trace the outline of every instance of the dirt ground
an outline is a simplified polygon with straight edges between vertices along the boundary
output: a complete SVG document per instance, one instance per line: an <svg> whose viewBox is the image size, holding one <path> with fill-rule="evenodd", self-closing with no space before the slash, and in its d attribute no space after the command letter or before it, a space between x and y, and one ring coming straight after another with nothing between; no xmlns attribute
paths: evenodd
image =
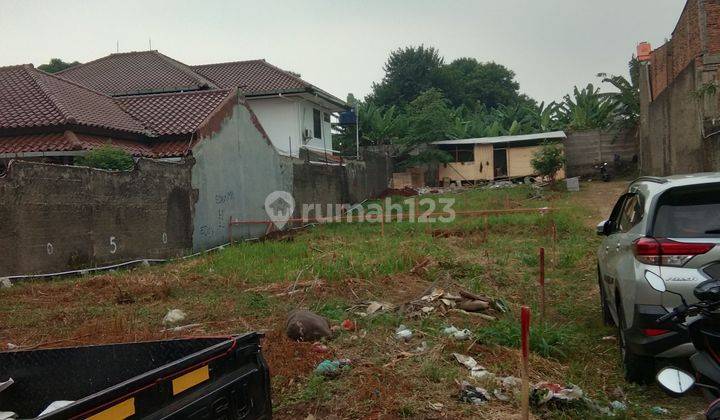
<svg viewBox="0 0 720 420"><path fill-rule="evenodd" d="M173 264L85 277L27 283L0 290L0 346L10 344L25 349L260 331L266 332L262 350L271 368L274 418L331 418L511 418L518 415L519 402L492 400L479 406L458 400L460 381L473 381L452 354L470 355L496 377L519 376L518 314L521 304L533 308L531 381L578 385L596 405L606 407L614 399L626 405L627 410L614 413L621 418L679 418L697 413L706 404L698 395L670 400L655 385L637 386L623 382L614 330L602 325L598 301L594 253L599 240L593 231L597 223L606 218L628 182L583 182L580 194L546 190L541 199L532 198L525 186L501 190L471 190L455 195L457 210L554 207L558 210L548 215L532 214L460 220L449 225L401 223L385 224L383 236L378 225L321 226L280 240L240 244L220 252ZM491 320L441 307L420 314L412 304L435 288L456 293L463 290L504 301L509 311L488 310ZM328 349L319 353L315 344L289 340L284 332L287 313L298 307L308 308L328 319L335 330L333 338L322 342ZM601 412L585 403L534 406L533 415L539 418L601 418ZM537 287L539 246L547 248L547 321L540 324ZM351 367L337 378L327 379L312 372L323 359L351 359ZM183 323L194 325L180 332L166 331L161 321L167 310L181 307L189 316ZM395 308L372 316L360 316L369 301L390 302ZM447 326L470 330L472 339L458 341L442 333ZM414 331L409 341L395 339L395 330L401 323ZM351 320L355 328L344 329L340 326L343 320ZM654 406L669 410L667 414L653 414Z"/></svg>

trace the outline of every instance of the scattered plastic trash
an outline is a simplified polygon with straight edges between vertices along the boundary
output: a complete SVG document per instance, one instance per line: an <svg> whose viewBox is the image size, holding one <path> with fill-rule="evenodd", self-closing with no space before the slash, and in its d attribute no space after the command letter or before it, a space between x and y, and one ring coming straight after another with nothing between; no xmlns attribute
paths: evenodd
<svg viewBox="0 0 720 420"><path fill-rule="evenodd" d="M413 334L411 330L409 329L404 325L400 325L396 330L396 334L395 335L397 339L407 341L411 339Z"/></svg>
<svg viewBox="0 0 720 420"><path fill-rule="evenodd" d="M184 320L187 316L185 312L179 309L171 309L165 316L162 321L165 325L178 323Z"/></svg>
<svg viewBox="0 0 720 420"><path fill-rule="evenodd" d="M471 403L475 405L480 405L484 404L492 398L486 389L480 387L476 387L472 385L466 381L462 381L460 388L459 401L464 402Z"/></svg>
<svg viewBox="0 0 720 420"><path fill-rule="evenodd" d="M380 311L380 313L390 311L395 309L395 305L387 302L370 301L368 305L364 314L367 316L372 315Z"/></svg>
<svg viewBox="0 0 720 420"><path fill-rule="evenodd" d="M443 329L443 333L446 335L451 336L457 340L466 340L473 334L467 329L460 330L453 326L450 326Z"/></svg>
<svg viewBox="0 0 720 420"><path fill-rule="evenodd" d="M493 305L495 309L502 313L507 313L509 309L507 304L503 299L499 298L494 300Z"/></svg>
<svg viewBox="0 0 720 420"><path fill-rule="evenodd" d="M438 402L438 403L429 402L428 404L431 409L438 412L443 411L444 408L444 404Z"/></svg>
<svg viewBox="0 0 720 420"><path fill-rule="evenodd" d="M610 405L611 409L615 412L623 411L627 411L627 405L621 401L615 400L610 403Z"/></svg>
<svg viewBox="0 0 720 420"><path fill-rule="evenodd" d="M666 409L659 406L655 406L651 408L651 413L654 415L665 415L669 414L669 410Z"/></svg>
<svg viewBox="0 0 720 420"><path fill-rule="evenodd" d="M3 288L9 288L13 286L13 285L12 281L8 278L2 277L4 278L0 278L0 287Z"/></svg>
<svg viewBox="0 0 720 420"><path fill-rule="evenodd" d="M602 340L607 341L614 341L618 338L616 336L612 335L608 336L606 336L602 337Z"/></svg>
<svg viewBox="0 0 720 420"><path fill-rule="evenodd" d="M20 346L17 345L12 343L7 343L7 348L10 350L14 350L19 348Z"/></svg>
<svg viewBox="0 0 720 420"><path fill-rule="evenodd" d="M1 382L0 383L0 392L2 392L13 384L14 384L14 380L11 378L10 377L7 381Z"/></svg>
<svg viewBox="0 0 720 420"><path fill-rule="evenodd" d="M326 377L330 377L330 378L339 376L343 368L347 368L351 365L351 361L349 359L329 360L325 359L314 369L315 373L319 374Z"/></svg>
<svg viewBox="0 0 720 420"><path fill-rule="evenodd" d="M415 353L422 353L426 352L429 348L429 347L426 341L422 341L420 346L416 347L414 350Z"/></svg>
<svg viewBox="0 0 720 420"><path fill-rule="evenodd" d="M438 288L433 288L429 294L422 297L421 296L421 300L429 302L432 302L443 296L445 293L444 289Z"/></svg>
<svg viewBox="0 0 720 420"><path fill-rule="evenodd" d="M329 350L329 348L325 345L319 342L315 342L312 346L312 350L317 353L327 353Z"/></svg>
<svg viewBox="0 0 720 420"><path fill-rule="evenodd" d="M453 308L457 305L456 304L455 300L452 299L442 298L441 301L444 305L448 307Z"/></svg>
<svg viewBox="0 0 720 420"><path fill-rule="evenodd" d="M356 325L353 321L349 319L345 319L342 323L341 325L344 330L348 331L352 331L356 329Z"/></svg>
<svg viewBox="0 0 720 420"><path fill-rule="evenodd" d="M75 401L59 400L53 402L46 407L39 415L40 416L51 413L52 412L71 404Z"/></svg>
<svg viewBox="0 0 720 420"><path fill-rule="evenodd" d="M577 385L569 384L566 388L556 383L544 382L534 385L531 395L531 399L538 405L543 405L551 401L564 402L570 402L580 400L582 399L584 395L582 390Z"/></svg>
<svg viewBox="0 0 720 420"><path fill-rule="evenodd" d="M506 402L510 400L510 396L509 396L503 392L504 391L499 388L497 388L493 390L493 396L500 401Z"/></svg>
<svg viewBox="0 0 720 420"><path fill-rule="evenodd" d="M473 357L456 353L452 353L456 360L470 370L479 369L485 370L485 368L479 365Z"/></svg>
<svg viewBox="0 0 720 420"><path fill-rule="evenodd" d="M421 310L423 313L427 314L433 311L434 311L435 308L431 306L425 306L427 307L422 307Z"/></svg>
<svg viewBox="0 0 720 420"><path fill-rule="evenodd" d="M497 382L496 375L490 372L484 367L478 364L476 360L470 356L468 356L456 353L453 353L453 355L457 361L466 367L470 372L470 376L475 379L479 381L484 385L495 385Z"/></svg>

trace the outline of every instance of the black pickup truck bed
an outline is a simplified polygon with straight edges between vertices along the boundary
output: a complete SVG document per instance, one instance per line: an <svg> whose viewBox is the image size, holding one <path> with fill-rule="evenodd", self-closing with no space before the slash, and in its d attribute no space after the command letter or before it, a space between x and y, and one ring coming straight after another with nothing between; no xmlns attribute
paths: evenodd
<svg viewBox="0 0 720 420"><path fill-rule="evenodd" d="M89 418L94 420L103 419L269 419L271 415L270 382L268 369L260 351L260 334L252 333L240 336L180 339L149 342L103 345L0 353L0 382L12 377L15 383L0 393L0 411L13 411L23 418L35 418L53 401L67 400L73 403L39 418L46 419Z"/></svg>

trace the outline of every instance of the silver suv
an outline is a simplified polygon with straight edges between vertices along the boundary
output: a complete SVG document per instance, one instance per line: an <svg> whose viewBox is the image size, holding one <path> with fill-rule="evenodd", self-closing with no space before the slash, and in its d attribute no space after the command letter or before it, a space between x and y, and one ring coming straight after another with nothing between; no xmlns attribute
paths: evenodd
<svg viewBox="0 0 720 420"><path fill-rule="evenodd" d="M695 301L692 291L697 284L708 279L720 279L720 228L720 172L669 177L642 177L632 182L627 191L616 203L608 220L601 222L597 227L597 234L605 236L598 250L598 277L603 317L606 325L616 325L626 379L633 382L646 383L654 378L654 358L672 358L689 356L695 351L686 333L670 331L654 321L681 303L680 296L669 293L662 294L652 289L644 277L647 271L660 275L666 282L668 291L679 293L690 303Z"/></svg>

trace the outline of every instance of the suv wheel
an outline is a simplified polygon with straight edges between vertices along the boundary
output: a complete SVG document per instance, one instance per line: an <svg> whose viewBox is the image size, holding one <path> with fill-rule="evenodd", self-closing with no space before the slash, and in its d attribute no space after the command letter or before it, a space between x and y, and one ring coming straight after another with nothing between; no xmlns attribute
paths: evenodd
<svg viewBox="0 0 720 420"><path fill-rule="evenodd" d="M606 296L605 291L603 287L602 282L600 271L598 266L598 279L599 293L602 315L604 325L611 326L616 325L613 319L608 305Z"/></svg>
<svg viewBox="0 0 720 420"><path fill-rule="evenodd" d="M653 382L655 373L654 359L651 357L639 355L632 352L627 342L626 335L627 328L621 302L618 298L617 307L619 321L618 324L618 342L620 349L621 358L623 366L625 379L630 382L641 384L648 384Z"/></svg>

